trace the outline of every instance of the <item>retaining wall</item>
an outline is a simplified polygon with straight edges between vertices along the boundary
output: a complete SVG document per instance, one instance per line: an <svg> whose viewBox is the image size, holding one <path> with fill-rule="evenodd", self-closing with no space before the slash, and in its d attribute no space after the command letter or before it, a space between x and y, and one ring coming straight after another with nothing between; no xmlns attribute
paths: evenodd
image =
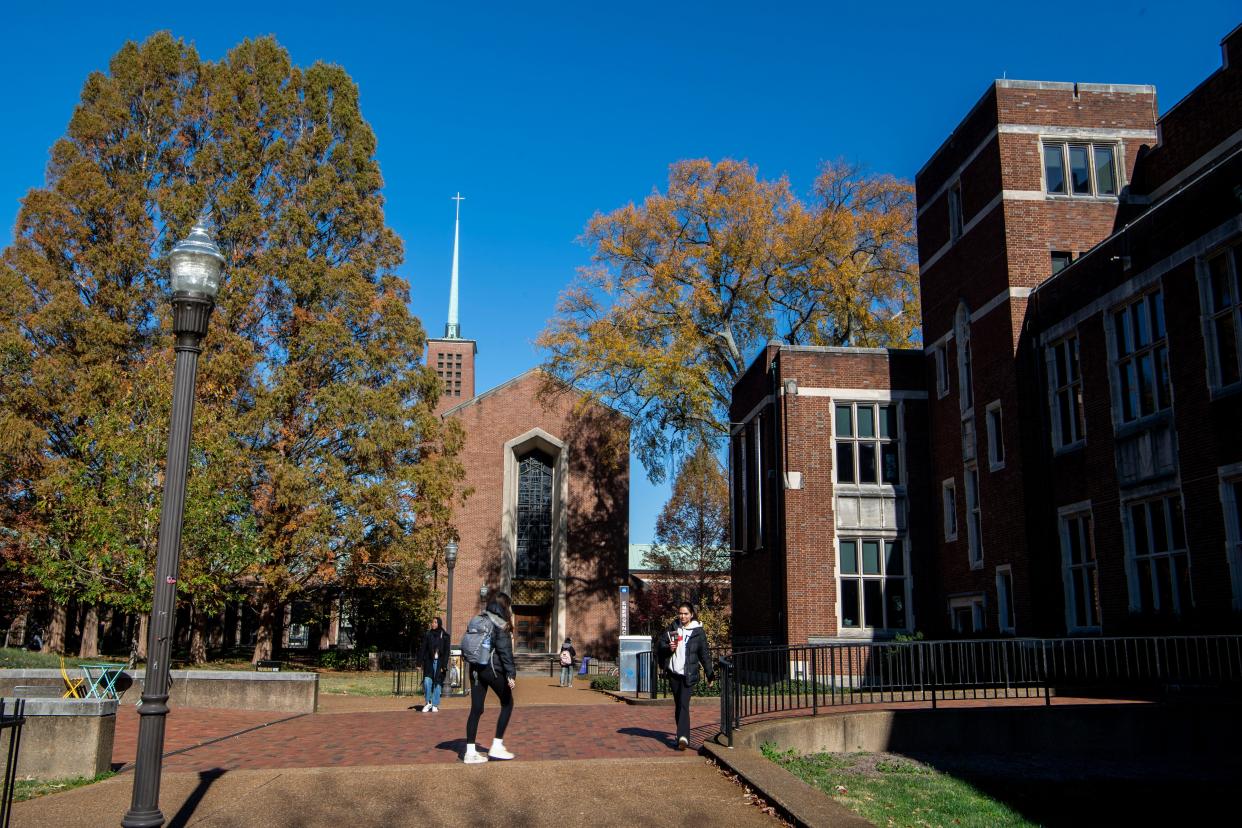
<svg viewBox="0 0 1242 828"><path fill-rule="evenodd" d="M314 673L184 670L172 670L169 704L175 706L220 708L311 713L317 709L318 675ZM16 686L49 686L64 688L59 669L14 669L0 671L0 695L13 696ZM116 683L123 703L138 703L145 671L137 670L123 673ZM78 677L80 671L70 670L70 676Z"/></svg>

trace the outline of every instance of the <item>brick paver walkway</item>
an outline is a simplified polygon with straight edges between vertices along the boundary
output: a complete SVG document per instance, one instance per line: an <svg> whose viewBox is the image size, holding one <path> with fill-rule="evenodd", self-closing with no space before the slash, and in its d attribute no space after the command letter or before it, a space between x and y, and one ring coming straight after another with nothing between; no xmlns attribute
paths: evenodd
<svg viewBox="0 0 1242 828"><path fill-rule="evenodd" d="M208 742L165 758L165 770L183 771L397 765L456 762L462 750L468 710L442 710L438 715L404 711L316 714L287 718L280 714L243 714L232 711L182 709L168 720L168 751ZM671 748L672 708L644 707L615 703L606 705L516 707L504 742L523 760L631 758L680 755ZM131 711L118 716L114 764L132 761L139 717ZM696 705L693 712L692 750L718 731L718 711L712 706ZM486 747L491 741L498 713L494 703L486 711L479 726L479 743ZM266 723L273 722L222 740L219 736Z"/></svg>

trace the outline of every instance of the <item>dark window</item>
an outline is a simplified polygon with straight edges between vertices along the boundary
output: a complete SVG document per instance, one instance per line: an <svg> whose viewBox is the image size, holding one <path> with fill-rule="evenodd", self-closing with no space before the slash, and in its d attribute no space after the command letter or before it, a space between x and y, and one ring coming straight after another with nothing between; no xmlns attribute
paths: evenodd
<svg viewBox="0 0 1242 828"><path fill-rule="evenodd" d="M551 578L551 560L553 485L552 458L539 451L534 451L519 460L516 574L519 578Z"/></svg>
<svg viewBox="0 0 1242 828"><path fill-rule="evenodd" d="M1165 336L1162 293L1158 291L1142 297L1112 314L1118 357L1116 364L1121 404L1121 422L1128 422L1171 407L1171 395L1168 360L1168 348Z"/></svg>
<svg viewBox="0 0 1242 828"><path fill-rule="evenodd" d="M1072 253L1064 251L1051 251L1051 271L1053 275L1057 274L1072 262Z"/></svg>
<svg viewBox="0 0 1242 828"><path fill-rule="evenodd" d="M1043 147L1045 186L1046 192L1050 194L1089 196L1116 196L1119 189L1119 177L1116 160L1116 144L1101 144L1046 142Z"/></svg>
<svg viewBox="0 0 1242 828"><path fill-rule="evenodd" d="M954 242L960 238L963 232L963 215L961 185L959 180L953 184L948 193L948 202L951 238Z"/></svg>
<svg viewBox="0 0 1242 828"><path fill-rule="evenodd" d="M1091 193L1091 182L1089 158L1090 147L1083 145L1069 145L1068 150L1072 193L1078 195L1087 195Z"/></svg>
<svg viewBox="0 0 1242 828"><path fill-rule="evenodd" d="M1239 301L1238 276L1242 266L1242 246L1236 246L1208 260L1207 308L1209 319L1206 332L1209 362L1212 367L1213 380L1216 387L1230 386L1241 380L1240 371L1239 346L1242 342L1239 332L1242 327L1242 305Z"/></svg>
<svg viewBox="0 0 1242 828"><path fill-rule="evenodd" d="M1063 145L1057 144L1049 144L1044 146L1044 161L1046 184L1046 192L1051 193L1066 193L1066 186L1063 155Z"/></svg>

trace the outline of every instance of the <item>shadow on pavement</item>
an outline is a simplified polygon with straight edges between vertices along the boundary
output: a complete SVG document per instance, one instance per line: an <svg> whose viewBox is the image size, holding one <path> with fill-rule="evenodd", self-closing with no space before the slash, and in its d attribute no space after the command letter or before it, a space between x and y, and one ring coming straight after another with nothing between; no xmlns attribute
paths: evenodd
<svg viewBox="0 0 1242 828"><path fill-rule="evenodd" d="M198 772L199 781L197 786L173 817L167 824L168 828L184 828L213 783L226 773L225 769L215 768L210 770Z"/></svg>
<svg viewBox="0 0 1242 828"><path fill-rule="evenodd" d="M440 742L436 745L436 749L452 752L455 756L459 757L465 752L465 737Z"/></svg>
<svg viewBox="0 0 1242 828"><path fill-rule="evenodd" d="M617 733L630 736L636 736L648 738L658 741L671 749L676 747L676 742L667 731L656 731L644 728L636 727L626 727L616 730Z"/></svg>

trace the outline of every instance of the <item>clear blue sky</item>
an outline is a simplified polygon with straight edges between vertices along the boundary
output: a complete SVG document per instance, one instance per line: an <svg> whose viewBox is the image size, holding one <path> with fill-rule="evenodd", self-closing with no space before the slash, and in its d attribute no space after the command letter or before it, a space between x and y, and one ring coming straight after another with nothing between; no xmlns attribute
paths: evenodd
<svg viewBox="0 0 1242 828"><path fill-rule="evenodd" d="M462 191L461 316L463 335L478 339L480 391L506 380L540 361L532 342L551 313L557 296L589 253L574 242L590 215L642 198L665 181L667 164L686 157L747 158L766 176L786 174L803 191L822 161L841 156L875 170L911 178L994 78L1156 84L1164 112L1220 64L1219 40L1242 18L1239 0L1091 4L856 3L731 2L579 3L296 3L163 3L154 5L15 3L0 16L0 67L7 117L0 163L0 216L8 242L21 196L43 182L48 147L63 132L88 72L102 70L124 41L165 29L194 43L204 58L217 59L243 38L273 33L301 66L320 60L341 64L360 86L364 115L375 129L386 188L388 222L406 243L404 275L412 285L412 308L433 336L442 333L447 307L454 192ZM668 489L651 487L635 461L632 471L631 541L647 542Z"/></svg>

